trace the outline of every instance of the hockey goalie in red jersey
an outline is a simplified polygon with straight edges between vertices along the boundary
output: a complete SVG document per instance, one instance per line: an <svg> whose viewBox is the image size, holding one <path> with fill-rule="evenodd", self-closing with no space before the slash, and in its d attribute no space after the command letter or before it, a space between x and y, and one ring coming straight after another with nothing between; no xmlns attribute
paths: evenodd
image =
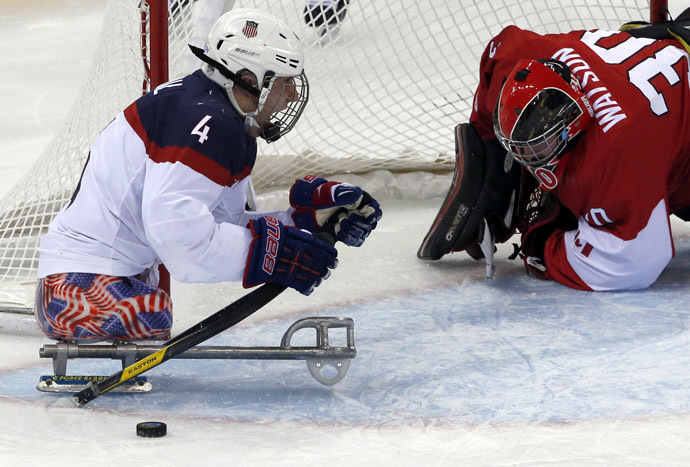
<svg viewBox="0 0 690 467"><path fill-rule="evenodd" d="M675 213L684 218L684 208L690 207L690 105L689 59L684 22L689 18L686 11L677 20L615 31L597 30L541 35L510 26L490 41L480 61L480 79L469 124L460 124L457 130L458 165L451 189L417 255L422 259L437 259L451 251L466 251L476 259L493 255L494 242L506 241L518 230L521 235L521 253L528 271L541 278L554 280L576 289L600 291L643 289L654 283L674 255L669 215ZM512 168L505 157L511 157L520 165ZM489 247L478 248L489 237Z"/></svg>

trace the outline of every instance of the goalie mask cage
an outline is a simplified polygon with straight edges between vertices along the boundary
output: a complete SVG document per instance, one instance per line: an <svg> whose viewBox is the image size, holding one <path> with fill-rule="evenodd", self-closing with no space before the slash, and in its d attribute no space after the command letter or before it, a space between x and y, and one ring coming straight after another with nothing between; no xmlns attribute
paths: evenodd
<svg viewBox="0 0 690 467"><path fill-rule="evenodd" d="M92 141L119 111L155 84L187 74L195 68L187 43L199 44L220 11L243 7L261 8L284 20L304 40L307 75L311 84L310 101L295 130L271 145L261 142L253 177L257 191L294 182L295 178L311 173L327 176L344 172L361 173L378 170L397 171L452 171L454 167L453 127L469 118L480 57L488 41L509 23L541 33L595 28L618 29L625 21L659 19L665 2L643 0L509 0L495 1L453 0L321 0L313 3L346 8L321 18L316 9L310 22L305 17L306 0L147 0L110 0L107 4L97 50L91 70L61 129L26 175L0 201L0 309L29 307L32 298L14 288L34 284L38 260L37 247L52 218L69 199L76 185Z"/></svg>

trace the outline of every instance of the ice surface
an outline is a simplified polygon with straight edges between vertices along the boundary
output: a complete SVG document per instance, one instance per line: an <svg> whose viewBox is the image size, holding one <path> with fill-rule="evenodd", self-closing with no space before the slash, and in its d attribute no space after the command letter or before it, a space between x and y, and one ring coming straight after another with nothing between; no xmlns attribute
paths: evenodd
<svg viewBox="0 0 690 467"><path fill-rule="evenodd" d="M460 253L430 264L416 259L415 253L437 210L449 181L448 176L424 180L424 196L404 194L411 181L380 176L359 181L382 197L384 216L379 228L361 249L341 249L340 267L310 298L289 290L246 321L212 340L211 345L276 346L291 323L306 316L347 316L354 319L357 354L345 379L333 387L322 386L310 376L303 361L169 361L147 374L156 390L142 395L105 394L80 410L71 406L68 396L38 393L34 388L40 374L51 373L50 361L38 358L38 349L47 342L29 320L2 316L0 343L0 466L140 464L145 466L298 465L368 466L487 465L687 465L690 454L690 312L687 302L690 261L690 228L684 223L673 221L677 255L658 281L648 291L598 294L579 292L525 276L521 263L507 259L513 247L502 244L496 255L496 278L485 282L483 266ZM0 17L2 103L0 148L1 192L7 191L49 140L76 94L98 31L103 2L52 1L50 9L34 0L3 2ZM181 331L245 293L237 284L193 285L174 283L175 332ZM136 437L135 423L151 420L166 422L169 435L158 440ZM75 372L115 372L120 362L79 361L67 366ZM266 208L286 203L283 192L261 197ZM673 14L681 10L680 2L670 2Z"/></svg>

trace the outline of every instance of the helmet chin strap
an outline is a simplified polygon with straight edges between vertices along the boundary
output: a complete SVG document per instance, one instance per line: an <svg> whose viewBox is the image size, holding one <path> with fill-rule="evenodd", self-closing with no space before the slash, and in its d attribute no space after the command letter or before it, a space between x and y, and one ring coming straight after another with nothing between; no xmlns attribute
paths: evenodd
<svg viewBox="0 0 690 467"><path fill-rule="evenodd" d="M245 126L248 128L259 128L259 125L255 118L259 112L258 107L255 111L249 112L244 112L241 108L235 97L233 90L234 82L231 81L223 86L230 101L233 106L236 110L241 116L245 117Z"/></svg>
<svg viewBox="0 0 690 467"><path fill-rule="evenodd" d="M247 128L261 128L260 137L270 143L275 141L280 138L281 125L268 121L262 128L256 119L264 106L273 86L274 80L265 80L266 86L262 88L260 96L258 100L257 109L251 112L243 112L240 108L233 93L233 81L225 85L226 92L232 104L241 115L245 117L245 124Z"/></svg>

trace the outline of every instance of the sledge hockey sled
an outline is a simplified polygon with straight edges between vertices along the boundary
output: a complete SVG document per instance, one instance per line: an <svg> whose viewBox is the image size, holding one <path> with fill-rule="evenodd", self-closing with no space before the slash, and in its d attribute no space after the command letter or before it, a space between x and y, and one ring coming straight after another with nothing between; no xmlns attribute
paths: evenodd
<svg viewBox="0 0 690 467"><path fill-rule="evenodd" d="M344 378L349 368L350 362L356 355L354 340L354 322L351 318L339 317L308 317L294 322L284 334L278 347L253 347L201 346L193 347L175 357L177 359L242 359L265 360L306 360L309 372L319 383L329 386L336 384ZM44 392L75 392L81 390L92 381L107 378L107 376L78 375L67 375L67 364L70 359L81 358L121 360L123 369L163 348L159 345L150 345L124 342L109 344L88 344L71 341L62 341L56 344L46 344L39 351L40 358L51 358L53 362L53 375L41 376L37 389ZM121 392L146 392L151 390L152 386L145 377L139 376L115 389ZM294 346L291 339L298 330L313 328L316 334L316 346ZM330 342L329 329L345 328L345 346L332 346Z"/></svg>

